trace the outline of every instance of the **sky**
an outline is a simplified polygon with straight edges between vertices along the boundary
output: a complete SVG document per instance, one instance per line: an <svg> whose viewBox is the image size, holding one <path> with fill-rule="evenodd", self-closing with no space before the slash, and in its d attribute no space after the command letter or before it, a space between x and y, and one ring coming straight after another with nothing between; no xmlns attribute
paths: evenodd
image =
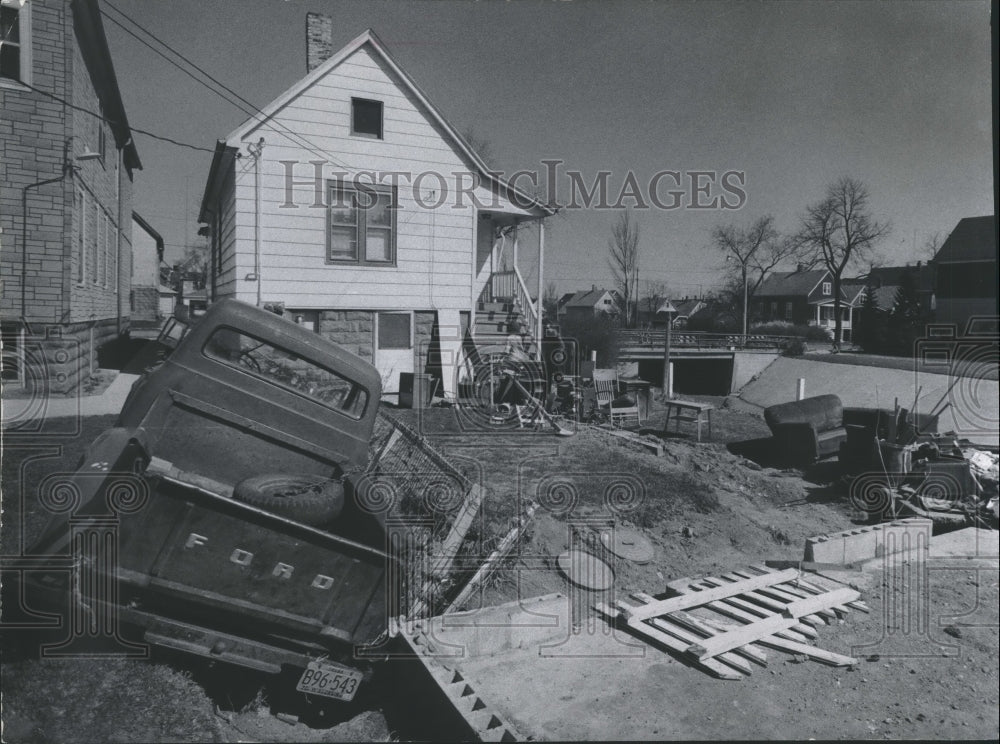
<svg viewBox="0 0 1000 744"><path fill-rule="evenodd" d="M130 124L202 149L185 148L135 134L143 169L135 178L135 208L165 237L168 261L197 241L197 214L214 144L248 118L246 113L173 67L111 21L118 9L254 105L261 108L305 74L305 14L310 10L334 16L334 47L344 45L369 26L455 128L489 144L493 164L509 174L521 169L544 172L543 160L559 159L589 183L606 170L612 203L632 173L643 188L658 171L678 171L688 192L679 208L633 210L640 227L641 282L665 282L675 297L705 293L721 284L724 263L709 239L715 225L745 225L770 213L781 231L794 232L806 207L822 198L827 185L844 175L861 180L869 188L872 214L893 229L877 249L877 263L891 265L927 258L921 248L935 235L942 241L962 217L992 214L994 207L989 2L968 0L893 0L772 2L591 0L546 2L247 0L102 0L105 26ZM546 224L545 281L555 281L559 293L612 284L606 249L619 209L565 209ZM696 201L741 202L739 209L690 209L693 171L719 174L697 178L711 190ZM721 173L742 173L743 200L721 189ZM521 250L526 280L534 288L537 268L530 249ZM670 205L670 177L660 183L660 202ZM571 199L564 177L554 193L563 204Z"/></svg>

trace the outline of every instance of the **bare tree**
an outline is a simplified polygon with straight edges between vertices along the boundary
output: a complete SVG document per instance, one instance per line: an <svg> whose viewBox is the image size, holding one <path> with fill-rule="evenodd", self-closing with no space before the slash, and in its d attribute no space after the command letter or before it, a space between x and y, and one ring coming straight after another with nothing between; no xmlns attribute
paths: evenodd
<svg viewBox="0 0 1000 744"><path fill-rule="evenodd" d="M819 202L807 208L796 243L821 266L829 271L832 277L835 321L834 344L839 346L842 336L841 308L842 304L841 288L842 276L849 266L871 260L874 248L892 230L888 224L876 222L870 212L869 194L866 186L858 180L844 177L829 186L825 197Z"/></svg>
<svg viewBox="0 0 1000 744"><path fill-rule="evenodd" d="M724 254L732 283L737 283L741 304L747 304L765 278L779 265L797 254L798 246L795 241L782 237L774 226L774 216L767 215L746 226L720 225L713 228L712 237L714 247ZM746 331L746 310L743 310L744 334Z"/></svg>
<svg viewBox="0 0 1000 744"><path fill-rule="evenodd" d="M559 296L555 282L549 281L545 286L542 303L544 315L553 322L557 320L558 312L558 304Z"/></svg>
<svg viewBox="0 0 1000 744"><path fill-rule="evenodd" d="M935 258L943 243L943 240L940 232L935 232L926 237L921 247L918 251L918 255L926 262L930 262Z"/></svg>
<svg viewBox="0 0 1000 744"><path fill-rule="evenodd" d="M608 264L616 283L623 317L626 327L631 327L634 319L633 307L638 290L639 268L639 244L640 232L638 224L632 219L630 210L626 209L620 216L612 228L612 237L608 242L609 259Z"/></svg>
<svg viewBox="0 0 1000 744"><path fill-rule="evenodd" d="M469 126L461 132L461 136L471 148L483 161L488 167L495 168L495 155L490 141L480 135L473 127Z"/></svg>
<svg viewBox="0 0 1000 744"><path fill-rule="evenodd" d="M670 291L668 285L662 281L646 280L644 283L644 288L639 299L638 306L647 313L650 318L654 317L656 312L659 308L669 297Z"/></svg>

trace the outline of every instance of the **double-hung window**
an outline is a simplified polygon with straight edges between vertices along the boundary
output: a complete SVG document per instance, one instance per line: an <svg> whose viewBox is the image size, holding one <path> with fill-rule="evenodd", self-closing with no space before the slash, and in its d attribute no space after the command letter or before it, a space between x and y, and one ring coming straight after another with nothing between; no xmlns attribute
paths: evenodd
<svg viewBox="0 0 1000 744"><path fill-rule="evenodd" d="M75 223L77 230L77 263L76 280L77 284L84 284L86 277L87 257L86 253L87 237L86 223L87 209L86 194L80 188L76 188L74 198Z"/></svg>
<svg viewBox="0 0 1000 744"><path fill-rule="evenodd" d="M331 262L378 266L395 266L396 260L395 189L366 186L359 188L348 187L337 181L332 181L328 188L328 233L327 260Z"/></svg>
<svg viewBox="0 0 1000 744"><path fill-rule="evenodd" d="M0 10L0 79L29 83L31 78L30 6L16 7L14 3L4 2Z"/></svg>

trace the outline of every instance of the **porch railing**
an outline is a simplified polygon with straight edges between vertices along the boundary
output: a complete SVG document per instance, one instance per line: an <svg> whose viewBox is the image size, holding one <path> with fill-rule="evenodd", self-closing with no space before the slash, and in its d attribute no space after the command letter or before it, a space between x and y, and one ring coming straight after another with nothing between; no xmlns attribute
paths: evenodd
<svg viewBox="0 0 1000 744"><path fill-rule="evenodd" d="M484 288L483 301L493 302L499 299L512 299L526 318L532 331L538 318L537 310L519 270L516 267L510 270L493 273Z"/></svg>
<svg viewBox="0 0 1000 744"><path fill-rule="evenodd" d="M693 332L678 331L671 332L671 346L679 348L720 348L759 349L783 349L795 339L796 337L749 334L745 337L738 333L727 334L723 333ZM664 329L658 327L652 329L621 329L617 331L618 343L619 348L664 348Z"/></svg>

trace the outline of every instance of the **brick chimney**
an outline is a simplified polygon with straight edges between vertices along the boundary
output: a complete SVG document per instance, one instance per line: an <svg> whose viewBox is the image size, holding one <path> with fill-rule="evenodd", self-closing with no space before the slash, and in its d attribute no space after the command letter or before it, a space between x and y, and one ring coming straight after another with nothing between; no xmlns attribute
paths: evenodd
<svg viewBox="0 0 1000 744"><path fill-rule="evenodd" d="M312 71L334 54L332 43L333 20L332 16L309 12L306 15L306 37L307 73Z"/></svg>

